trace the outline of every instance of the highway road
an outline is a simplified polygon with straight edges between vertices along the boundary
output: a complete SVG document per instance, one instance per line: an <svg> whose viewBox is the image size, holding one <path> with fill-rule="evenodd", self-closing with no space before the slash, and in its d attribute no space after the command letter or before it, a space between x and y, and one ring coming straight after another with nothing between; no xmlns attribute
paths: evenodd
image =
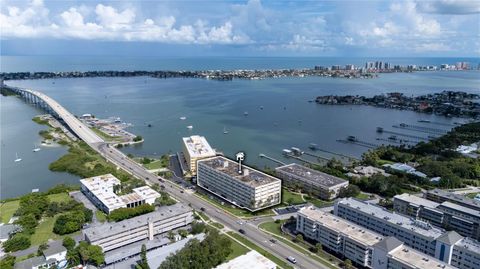
<svg viewBox="0 0 480 269"><path fill-rule="evenodd" d="M165 186L165 190L173 197L179 201L189 205L196 210L200 210L204 208L206 214L225 226L236 231L241 228L246 232L243 236L281 259L286 260L286 257L291 256L295 257L297 262L294 266L298 268L312 269L317 268L327 268L326 266L281 242L271 243L272 236L259 230L257 226L234 216L216 207L210 203L190 193L185 192L182 188L167 180L159 177L149 172L139 164L129 158L115 147L112 147L79 120L67 110L54 100L41 92L30 90L24 90L39 97L47 103L65 122L70 128L74 132L84 141L100 154L120 169L124 170L136 177L145 181L150 185L154 183L159 183Z"/></svg>

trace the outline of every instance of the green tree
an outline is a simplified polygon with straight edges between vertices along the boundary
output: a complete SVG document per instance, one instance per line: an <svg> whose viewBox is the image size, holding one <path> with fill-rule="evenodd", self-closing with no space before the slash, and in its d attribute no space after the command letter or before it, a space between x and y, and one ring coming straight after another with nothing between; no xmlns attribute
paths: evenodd
<svg viewBox="0 0 480 269"><path fill-rule="evenodd" d="M344 261L344 269L352 269L353 267L351 260L347 259Z"/></svg>
<svg viewBox="0 0 480 269"><path fill-rule="evenodd" d="M67 249L66 260L68 261L68 265L71 267L75 266L80 264L80 259L78 251L77 251L74 249Z"/></svg>
<svg viewBox="0 0 480 269"><path fill-rule="evenodd" d="M137 262L137 267L141 268L142 269L148 269L150 268L148 264L147 256L147 252L146 245L144 244L142 244L140 256L141 259Z"/></svg>
<svg viewBox="0 0 480 269"><path fill-rule="evenodd" d="M16 234L11 238L3 243L3 249L7 252L22 250L26 249L30 247L31 243L29 236L26 235L21 233L17 233L19 234Z"/></svg>
<svg viewBox="0 0 480 269"><path fill-rule="evenodd" d="M76 243L74 239L68 236L65 236L63 240L63 245L67 250L71 250L75 248Z"/></svg>
<svg viewBox="0 0 480 269"><path fill-rule="evenodd" d="M342 198L345 197L354 197L360 194L360 189L358 186L351 184L346 187L341 188L338 196Z"/></svg>
<svg viewBox="0 0 480 269"><path fill-rule="evenodd" d="M302 234L297 234L295 238L294 239L295 242L302 242L303 241L303 237Z"/></svg>
<svg viewBox="0 0 480 269"><path fill-rule="evenodd" d="M45 243L41 243L43 244L40 244L37 250L37 256L39 256L43 255L43 252L48 249L48 245Z"/></svg>
<svg viewBox="0 0 480 269"><path fill-rule="evenodd" d="M191 233L194 234L198 234L204 232L206 226L203 223L195 221L195 222L192 223L191 228Z"/></svg>
<svg viewBox="0 0 480 269"><path fill-rule="evenodd" d="M0 268L5 269L13 269L14 267L16 257L11 255L7 255L3 257L4 258L0 260Z"/></svg>
<svg viewBox="0 0 480 269"><path fill-rule="evenodd" d="M171 240L174 240L175 236L176 235L172 232L174 231L169 231L167 235L167 238Z"/></svg>
<svg viewBox="0 0 480 269"><path fill-rule="evenodd" d="M33 213L28 213L30 214L21 215L18 220L15 221L15 223L20 225L21 226L22 226L24 232L31 234L35 233L34 232L35 227L38 225L38 222Z"/></svg>
<svg viewBox="0 0 480 269"><path fill-rule="evenodd" d="M179 231L178 229L178 233L182 238L186 238L188 234L189 233L185 230L184 229L180 229Z"/></svg>

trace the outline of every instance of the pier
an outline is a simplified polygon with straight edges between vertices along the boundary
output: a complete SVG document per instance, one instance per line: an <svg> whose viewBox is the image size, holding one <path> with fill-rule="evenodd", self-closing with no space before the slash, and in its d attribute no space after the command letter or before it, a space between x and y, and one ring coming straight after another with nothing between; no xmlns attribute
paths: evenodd
<svg viewBox="0 0 480 269"><path fill-rule="evenodd" d="M318 148L316 144L312 143L311 143L309 147L312 151L318 151L316 150L323 152L338 156L349 159L356 160L360 160L357 158L352 156L346 155L339 153L334 152L319 148ZM306 152L305 154L307 154Z"/></svg>
<svg viewBox="0 0 480 269"><path fill-rule="evenodd" d="M286 165L286 163L284 163L274 158L268 156L262 153L260 153L259 156L260 158L264 158L274 162L278 164L284 166L282 165Z"/></svg>
<svg viewBox="0 0 480 269"><path fill-rule="evenodd" d="M446 134L447 132L446 130L433 128L426 127L415 125L411 125L403 123L399 124L401 125L394 125L391 127L397 128L406 129L414 131L422 132L431 134L440 135Z"/></svg>
<svg viewBox="0 0 480 269"><path fill-rule="evenodd" d="M418 122L423 123L432 124L442 126L450 127L454 127L456 125L452 124L444 123L432 121L426 120L418 120Z"/></svg>
<svg viewBox="0 0 480 269"><path fill-rule="evenodd" d="M341 139L335 140L338 142L348 144L353 144L365 147L374 149L375 148L380 147L380 145L364 141L359 140L354 136L348 136L347 139Z"/></svg>
<svg viewBox="0 0 480 269"><path fill-rule="evenodd" d="M397 135L399 136L411 138L424 141L428 141L429 139L429 138L418 136L397 132L386 130L381 127L377 127L377 133L384 133L388 134Z"/></svg>

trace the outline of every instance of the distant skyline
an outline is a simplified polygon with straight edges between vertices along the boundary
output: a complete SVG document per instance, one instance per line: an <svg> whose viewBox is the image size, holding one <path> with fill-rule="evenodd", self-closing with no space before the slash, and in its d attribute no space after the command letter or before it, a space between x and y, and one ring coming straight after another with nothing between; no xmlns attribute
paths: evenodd
<svg viewBox="0 0 480 269"><path fill-rule="evenodd" d="M240 1L211 0L207 1L63 1L15 1L0 0L1 55L112 55L189 57L194 56L339 56L356 57L480 57L480 1L460 0L416 1L412 0L344 1L262 1L258 0Z"/></svg>

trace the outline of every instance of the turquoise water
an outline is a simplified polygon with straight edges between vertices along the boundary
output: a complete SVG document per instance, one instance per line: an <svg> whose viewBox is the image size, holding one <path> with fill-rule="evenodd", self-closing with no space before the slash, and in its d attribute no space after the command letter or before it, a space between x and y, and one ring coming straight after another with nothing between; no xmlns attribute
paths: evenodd
<svg viewBox="0 0 480 269"><path fill-rule="evenodd" d="M312 68L316 65L321 65L325 66L353 64L357 66L364 66L366 61L382 61L391 63L393 65L429 65L454 64L461 61L469 62L472 67L477 67L480 62L480 58L413 58L351 57L347 58L343 57L210 57L182 58L174 57L170 58L160 57L134 57L126 55L120 56L69 56L1 56L0 72L22 72L45 71L80 71L103 70L200 70L211 69L215 70L220 69L247 69Z"/></svg>
<svg viewBox="0 0 480 269"><path fill-rule="evenodd" d="M241 150L246 151L246 162L261 167L267 165L274 168L274 163L258 157L260 153L288 162L281 154L282 149L294 146L304 149L312 142L327 150L359 157L367 148L355 145L343 144L335 141L352 134L365 141L377 143L376 137L382 137L375 132L377 125L392 130L391 126L402 122L420 125L417 121L423 119L446 123L452 123L460 120L418 113L361 106L323 106L307 102L319 95L332 94L346 94L371 95L394 91L399 91L409 95L417 95L445 90L461 90L480 94L480 73L476 71L464 72L425 72L393 74L383 74L377 79L338 79L313 77L268 79L255 81L246 80L218 81L198 79L156 79L147 77L125 78L98 78L10 81L11 85L34 88L44 92L59 102L76 115L91 113L100 118L117 116L134 125L128 130L145 138L145 144L124 149L125 152L147 156L153 156L181 150L181 137L194 134L205 135L212 146L230 156ZM67 152L65 147L44 148L38 153L32 153L33 145L41 140L38 131L43 128L31 121L32 116L44 113L14 97L0 97L1 111L1 165L0 198L12 197L29 192L34 188L45 190L60 182L72 183L79 182L77 177L64 173L52 173L47 165ZM315 60L303 61L296 59L298 65L310 66ZM106 62L109 70L114 68L121 61ZM19 163L13 163L16 151L23 160ZM44 63L37 61L32 70L45 67ZM89 65L86 61L85 70L95 70L98 65ZM422 136L426 134L401 130L401 132ZM66 69L71 63L67 62L58 66ZM446 128L438 125L424 125L434 128ZM258 61L252 61L249 66L259 65ZM194 127L190 132L187 128L188 124ZM223 134L224 127L228 130L228 134ZM187 117L186 121L179 120L183 116ZM269 66L277 60L270 60ZM249 116L243 116L246 110Z"/></svg>

